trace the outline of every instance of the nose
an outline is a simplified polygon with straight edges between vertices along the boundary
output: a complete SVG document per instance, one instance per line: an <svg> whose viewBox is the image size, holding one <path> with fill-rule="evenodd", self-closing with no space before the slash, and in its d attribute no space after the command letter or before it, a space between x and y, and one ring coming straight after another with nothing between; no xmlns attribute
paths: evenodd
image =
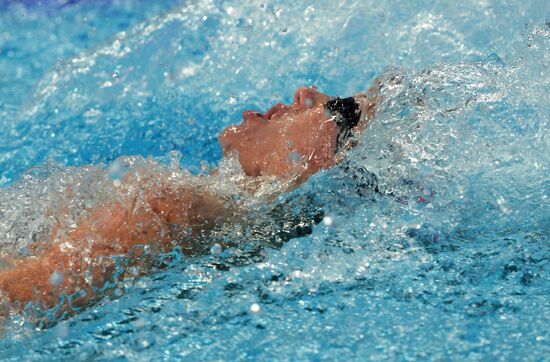
<svg viewBox="0 0 550 362"><path fill-rule="evenodd" d="M294 95L294 106L299 109L311 108L315 106L320 103L326 102L329 98L328 96L318 91L313 87L306 87L304 86L297 89Z"/></svg>

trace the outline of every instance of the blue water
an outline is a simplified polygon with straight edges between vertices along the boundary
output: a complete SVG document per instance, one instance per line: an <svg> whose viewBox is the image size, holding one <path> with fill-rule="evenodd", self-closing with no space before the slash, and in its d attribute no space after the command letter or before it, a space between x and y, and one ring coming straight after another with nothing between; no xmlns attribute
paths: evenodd
<svg viewBox="0 0 550 362"><path fill-rule="evenodd" d="M198 173L221 158L216 136L225 126L238 122L242 109L264 109L276 102L289 102L295 87L314 84L328 94L346 95L365 90L377 75L386 81L377 116L347 160L374 173L387 196L358 192L353 179L336 168L317 174L288 198L306 198L332 218L333 224L319 223L309 235L273 244L252 233L235 237L236 248L188 260L177 255L150 275L120 283L116 291L88 309L45 329L21 315L8 320L0 344L0 360L361 360L548 360L550 355L550 72L550 8L547 1L339 1L293 2L189 1L142 2L122 0L93 2L84 1L0 2L0 247L12 253L27 254L26 244L46 234L52 218L47 211L59 204L68 185L79 185L82 194L101 194L103 185L92 182L81 165L107 165L121 155L154 156L159 163L174 163Z"/></svg>

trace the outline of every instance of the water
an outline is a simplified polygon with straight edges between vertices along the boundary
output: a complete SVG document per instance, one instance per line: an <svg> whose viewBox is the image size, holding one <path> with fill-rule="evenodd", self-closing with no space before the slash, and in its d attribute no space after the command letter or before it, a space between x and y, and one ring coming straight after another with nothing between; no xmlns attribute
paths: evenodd
<svg viewBox="0 0 550 362"><path fill-rule="evenodd" d="M27 244L46 235L53 221L48 212L67 201L66 186L80 186L69 210L76 219L82 209L113 190L111 184L77 166L93 164L108 174L111 161L122 155L154 156L163 165L177 164L196 173L220 160L216 136L226 125L238 122L242 109L264 109L277 101L289 102L294 88L312 83L328 94L348 95L366 89L377 75L385 78L377 117L346 161L356 170L363 166L376 174L383 195L357 191L357 179L337 168L320 173L286 199L292 208L299 208L301 199L324 210L325 219L308 235L281 242L267 240L260 232L234 237L237 247L190 259L175 255L153 274L121 283L116 292L81 313L44 330L20 316L8 321L0 344L1 360L88 359L127 360L365 360L451 359L456 360L546 360L550 354L550 237L549 44L548 5L543 1L385 2L374 1L303 4L291 2L163 2L163 6L132 1L2 4L0 16L0 216L1 247L13 253L28 254ZM284 227L264 224L266 231Z"/></svg>

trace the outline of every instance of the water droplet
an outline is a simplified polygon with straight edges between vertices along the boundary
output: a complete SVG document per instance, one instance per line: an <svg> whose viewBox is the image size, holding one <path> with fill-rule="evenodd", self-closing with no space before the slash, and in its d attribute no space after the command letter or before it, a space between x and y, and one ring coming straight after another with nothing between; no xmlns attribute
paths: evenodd
<svg viewBox="0 0 550 362"><path fill-rule="evenodd" d="M122 165L119 161L115 161L109 166L108 171L108 175L115 185L115 187L121 186L120 185L120 180L123 178L127 171L123 164ZM118 186L114 183L117 181L119 182Z"/></svg>
<svg viewBox="0 0 550 362"><path fill-rule="evenodd" d="M504 197L500 196L501 197L498 197L496 201L500 209L503 214L508 215L512 213L512 210L508 203L508 202Z"/></svg>
<svg viewBox="0 0 550 362"><path fill-rule="evenodd" d="M138 328L142 328L146 326L148 324L146 320L142 318L137 318L134 322L133 320L133 325Z"/></svg>
<svg viewBox="0 0 550 362"><path fill-rule="evenodd" d="M327 215L323 217L323 221L324 225L329 226L333 226L334 222L334 221L333 217Z"/></svg>
<svg viewBox="0 0 550 362"><path fill-rule="evenodd" d="M251 312L256 313L260 312L261 309L259 304L255 303L253 303L250 308Z"/></svg>
<svg viewBox="0 0 550 362"><path fill-rule="evenodd" d="M48 280L49 283L54 286L58 286L62 283L64 278L62 273L58 272L59 271L54 271Z"/></svg>
<svg viewBox="0 0 550 362"><path fill-rule="evenodd" d="M221 245L216 243L216 244L213 245L210 250L211 254L217 254L221 253L222 249Z"/></svg>
<svg viewBox="0 0 550 362"><path fill-rule="evenodd" d="M468 191L469 187L469 182L465 177L457 182L456 187L457 191L461 194L465 194Z"/></svg>
<svg viewBox="0 0 550 362"><path fill-rule="evenodd" d="M290 162L299 162L302 158L301 154L299 152L295 151L294 151L290 153L288 157Z"/></svg>
<svg viewBox="0 0 550 362"><path fill-rule="evenodd" d="M66 338L68 335L68 331L69 331L68 327L64 324L58 324L58 325L54 327L54 333L57 338Z"/></svg>

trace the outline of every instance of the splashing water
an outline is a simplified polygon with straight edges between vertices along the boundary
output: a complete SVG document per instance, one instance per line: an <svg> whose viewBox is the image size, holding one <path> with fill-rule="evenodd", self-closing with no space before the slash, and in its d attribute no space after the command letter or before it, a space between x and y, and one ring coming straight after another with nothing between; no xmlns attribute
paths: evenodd
<svg viewBox="0 0 550 362"><path fill-rule="evenodd" d="M377 76L382 84L376 117L341 166L316 174L305 185L266 206L248 231L228 235L234 247L224 250L214 242L208 255L188 258L173 253L150 275L122 280L113 293L77 315L42 331L23 314L7 320L0 346L2 360L75 358L167 360L365 359L519 359L542 360L550 353L550 269L550 188L549 93L550 32L545 1L522 2L468 1L459 4L359 2L300 4L292 2L239 3L202 0L188 3L166 2L165 8L129 1L56 5L2 5L0 16L0 145L0 248L5 253L28 256L30 243L46 240L61 209L68 228L90 209L120 192L115 183L125 172L115 159L125 155L153 156L158 166L202 172L221 159L216 137L222 128L238 121L242 109L264 109L276 102L288 101L293 88L312 83L328 94L348 95L366 89ZM228 176L239 177L232 162L223 165ZM377 183L378 193L363 185ZM133 162L153 162L136 157Z"/></svg>

